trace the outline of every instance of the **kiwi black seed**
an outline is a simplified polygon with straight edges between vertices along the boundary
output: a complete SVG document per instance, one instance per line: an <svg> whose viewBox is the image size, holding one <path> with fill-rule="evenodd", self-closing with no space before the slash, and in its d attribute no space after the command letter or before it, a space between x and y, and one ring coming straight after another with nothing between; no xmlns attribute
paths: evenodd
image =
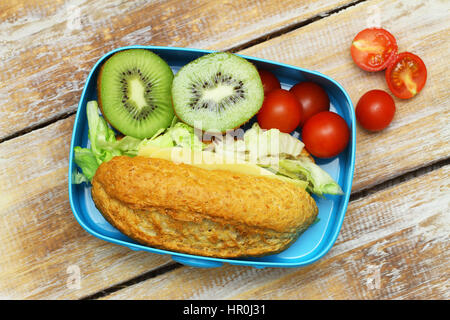
<svg viewBox="0 0 450 320"><path fill-rule="evenodd" d="M126 135L142 139L153 136L159 129L168 127L172 122L174 115L171 96L171 89L173 78L173 72L166 62L160 57L151 51L143 49L129 49L117 53L110 57L103 65L99 74L97 87L99 104L104 117L115 129Z"/></svg>
<svg viewBox="0 0 450 320"><path fill-rule="evenodd" d="M174 77L172 88L173 105L176 115L185 123L205 131L218 131L222 132L239 127L255 115L261 107L264 99L263 87L257 70L254 65L245 59L234 54L223 52L218 52L205 55L185 65Z"/></svg>

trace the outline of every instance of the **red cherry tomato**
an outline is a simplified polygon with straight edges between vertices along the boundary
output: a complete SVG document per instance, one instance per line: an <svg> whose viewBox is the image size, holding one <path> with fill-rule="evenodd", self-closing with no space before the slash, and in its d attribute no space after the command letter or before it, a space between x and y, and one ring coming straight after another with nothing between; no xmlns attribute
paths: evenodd
<svg viewBox="0 0 450 320"><path fill-rule="evenodd" d="M319 85L313 82L300 82L293 86L290 90L298 99L302 107L303 114L303 118L300 125L301 126L312 116L320 112L324 111L328 111L330 106L330 101L328 96L325 90Z"/></svg>
<svg viewBox="0 0 450 320"><path fill-rule="evenodd" d="M302 140L305 145L306 150L313 155L320 158L330 158L336 156L345 149L348 143L350 135L350 131L347 124L343 118L334 112L324 111L312 116L305 124L302 130Z"/></svg>
<svg viewBox="0 0 450 320"><path fill-rule="evenodd" d="M270 129L274 128L278 129L282 132L289 133L296 129L302 118L302 112L301 105L293 94L286 90L282 89L276 89L268 93L268 94L265 98L262 106L257 115L257 120L261 128L266 129Z"/></svg>
<svg viewBox="0 0 450 320"><path fill-rule="evenodd" d="M356 35L351 46L351 54L354 61L361 69L368 71L378 71L383 70L392 62L396 55L398 49L396 41L393 35L384 29L378 28L369 28L363 30Z"/></svg>
<svg viewBox="0 0 450 320"><path fill-rule="evenodd" d="M357 120L361 126L370 131L379 131L387 127L391 122L394 116L396 108L393 98L386 92L382 90L371 90L364 94L360 99L357 104L355 112Z"/></svg>
<svg viewBox="0 0 450 320"><path fill-rule="evenodd" d="M261 69L262 70L258 70L263 86L264 90L264 94L265 96L271 91L282 88L279 81L273 73L269 71Z"/></svg>
<svg viewBox="0 0 450 320"><path fill-rule="evenodd" d="M385 77L389 88L394 95L402 99L407 99L413 97L422 90L426 82L427 76L427 70L425 65L421 58L409 52L404 52L397 55L396 59L393 62L386 70Z"/></svg>

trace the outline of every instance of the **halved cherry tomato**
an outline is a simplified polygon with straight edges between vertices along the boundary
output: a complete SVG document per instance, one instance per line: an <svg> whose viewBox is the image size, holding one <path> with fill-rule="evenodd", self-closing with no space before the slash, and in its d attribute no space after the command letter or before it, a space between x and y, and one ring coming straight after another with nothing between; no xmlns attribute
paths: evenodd
<svg viewBox="0 0 450 320"><path fill-rule="evenodd" d="M282 132L289 133L296 129L302 118L302 109L300 104L294 95L289 91L282 89L276 89L268 93L268 94L265 98L262 106L257 115L257 120L261 128L266 129L270 129L274 128L278 129Z"/></svg>
<svg viewBox="0 0 450 320"><path fill-rule="evenodd" d="M263 86L265 96L271 91L282 88L281 87L280 82L272 72L262 69L258 70Z"/></svg>
<svg viewBox="0 0 450 320"><path fill-rule="evenodd" d="M386 92L382 90L372 90L365 93L360 99L357 104L355 112L357 120L361 126L370 131L379 131L387 127L391 122L394 116L396 110L393 98Z"/></svg>
<svg viewBox="0 0 450 320"><path fill-rule="evenodd" d="M364 70L373 72L383 70L392 62L396 55L398 49L396 40L392 34L385 30L380 28L369 28L363 30L357 34L352 43L351 48L351 54L354 61L358 66Z"/></svg>
<svg viewBox="0 0 450 320"><path fill-rule="evenodd" d="M404 52L397 55L396 59L393 62L386 70L385 77L389 88L394 95L402 99L408 99L414 96L422 90L426 82L427 76L427 70L425 65L421 58L416 55L409 52Z"/></svg>
<svg viewBox="0 0 450 320"><path fill-rule="evenodd" d="M306 150L313 155L320 158L328 158L336 156L346 148L350 137L350 131L348 126L344 119L339 115L333 112L325 111L312 116L305 124L302 129L302 141L304 142Z"/></svg>
<svg viewBox="0 0 450 320"><path fill-rule="evenodd" d="M319 85L313 82L300 82L293 86L289 91L293 93L297 98L302 106L303 113L303 117L300 126L302 126L309 118L318 113L324 111L328 111L330 107L330 101L328 96L325 90Z"/></svg>

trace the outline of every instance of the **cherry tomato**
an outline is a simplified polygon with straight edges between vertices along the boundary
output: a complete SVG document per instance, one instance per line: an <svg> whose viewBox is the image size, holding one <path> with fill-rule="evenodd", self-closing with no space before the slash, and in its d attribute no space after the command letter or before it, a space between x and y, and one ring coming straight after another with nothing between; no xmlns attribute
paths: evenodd
<svg viewBox="0 0 450 320"><path fill-rule="evenodd" d="M312 116L305 124L302 130L302 140L305 145L306 150L313 155L320 158L330 158L336 156L345 149L348 143L350 135L350 131L347 124L343 118L334 112L324 111Z"/></svg>
<svg viewBox="0 0 450 320"><path fill-rule="evenodd" d="M369 28L363 30L356 35L351 46L351 54L354 61L358 66L364 70L373 72L383 70L392 62L396 55L398 49L396 41L393 35L384 29L378 28Z"/></svg>
<svg viewBox="0 0 450 320"><path fill-rule="evenodd" d="M262 70L258 70L263 86L264 90L264 94L265 96L271 91L282 88L279 81L273 73L269 71L261 69Z"/></svg>
<svg viewBox="0 0 450 320"><path fill-rule="evenodd" d="M257 115L257 120L261 128L268 129L277 128L282 132L289 133L296 129L301 121L302 117L302 111L301 106L296 97L288 91L283 89L276 89L268 93L268 94L265 98L262 106Z"/></svg>
<svg viewBox="0 0 450 320"><path fill-rule="evenodd" d="M387 127L391 122L396 111L394 99L386 92L382 90L372 90L365 93L360 99L357 104L355 112L357 120L361 126L370 131L379 131Z"/></svg>
<svg viewBox="0 0 450 320"><path fill-rule="evenodd" d="M299 126L301 126L312 116L320 112L324 111L328 111L330 106L330 101L328 96L325 90L319 85L313 82L300 82L293 86L290 90L298 99L302 107L303 114L303 118Z"/></svg>
<svg viewBox="0 0 450 320"><path fill-rule="evenodd" d="M414 96L422 90L426 82L427 76L427 70L425 64L418 56L408 52L404 52L397 55L396 59L393 62L386 70L385 76L389 88L394 95L402 99L408 99Z"/></svg>

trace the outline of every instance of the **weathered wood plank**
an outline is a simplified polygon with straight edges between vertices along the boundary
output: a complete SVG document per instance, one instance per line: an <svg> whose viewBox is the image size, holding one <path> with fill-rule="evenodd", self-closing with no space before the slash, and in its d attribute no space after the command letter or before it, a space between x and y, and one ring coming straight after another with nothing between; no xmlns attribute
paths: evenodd
<svg viewBox="0 0 450 320"><path fill-rule="evenodd" d="M246 49L241 53L283 62L319 71L332 77L341 83L348 92L355 107L361 95L370 89L382 89L390 92L385 81L384 72L368 73L358 68L352 61L349 48L353 37L373 20L374 12L378 12L381 25L392 33L397 39L400 51L411 51L419 55L424 61L428 70L428 81L423 91L413 99L407 100L395 99L397 110L394 120L387 129L379 133L370 133L357 126L357 148L355 177L353 191L360 190L375 185L388 178L393 177L449 156L450 152L450 110L448 106L448 84L450 80L449 67L441 62L450 60L450 43L444 40L450 38L450 27L447 22L450 3L445 1L387 1L377 0L364 2L294 31Z"/></svg>
<svg viewBox="0 0 450 320"><path fill-rule="evenodd" d="M2 220L0 253L6 258L0 264L0 296L10 298L61 298L85 296L126 280L169 262L167 258L149 254L137 253L98 240L83 231L71 214L67 194L67 159L73 116L44 128L0 144L0 215ZM340 81L349 92L355 103L360 94L374 87L385 88L381 75L367 74L354 67L345 50L330 40L335 37L346 49L355 33L364 27L362 18L373 3L381 7L388 23L389 19L399 20L399 28L394 24L387 26L398 38L401 47L418 53L428 65L430 78L424 91L411 101L397 102L399 110L392 126L381 134L368 134L358 128L357 168L353 190L362 189L401 173L448 156L449 146L448 111L444 85L449 79L447 67L437 63L448 58L448 45L438 39L448 36L448 26L443 26L442 11L435 12L436 4L419 6L413 14L404 8L405 3L399 8L376 1L361 4L326 18L329 22L319 21L300 29L257 46L255 54L248 48L244 53L290 63L324 72ZM357 275L370 272L360 266L353 265L344 271L333 274L334 270L354 259L360 259L363 252L381 251L382 257L370 256L368 262L378 266L377 261L383 257L382 272L387 272L382 279L400 278L399 287L382 293L352 291L335 293L332 297L349 296L358 293L363 297L449 297L435 279L436 273L448 274L448 258L445 254L449 243L426 238L421 245L408 235L424 228L411 226L394 235L388 219L373 229L368 228L377 220L370 215L354 233L369 231L368 235L345 235L349 214L337 244L326 258L337 259L331 267L324 261L302 270L256 270L226 266L222 272L183 268L167 275L175 277L172 282L160 277L153 279L166 296L206 297L212 289L219 292L218 297L235 297L269 296L277 298L277 285L296 296L303 294L296 291L304 281L311 281L310 290L315 290L317 298L327 297L326 291L318 288L329 288L346 282L355 276L362 285L367 279ZM133 44L146 39L146 34L142 27L138 33L122 33L117 26L118 38L97 35L108 47L94 47L83 42L76 30L64 39L71 45L78 39L86 51L74 45L74 55L65 59L67 64L51 61L57 54L48 51L51 38L46 38L43 30L25 37L40 60L28 67L23 57L12 64L12 69L0 82L0 96L5 103L0 106L1 126L16 125L10 114L18 115L27 124L28 116L38 123L43 120L42 115L54 115L63 110L74 110L85 76L96 59L118 43ZM433 208L421 206L427 202L449 209L447 204L430 192L425 192L423 200L416 201L417 209L404 202L396 206L406 216L409 210L426 209L425 214L431 221L429 233L448 234L448 220L439 213L434 224ZM18 28L30 14L43 15L40 2L34 2L36 8L22 11L8 20ZM420 264L419 270L408 270L408 278L417 275L422 284L401 282L406 280L399 273L404 262ZM70 289L67 283L71 266L78 266L81 274L81 289ZM199 281L203 275L205 281L190 286L198 286L198 291L180 291L176 284L190 277ZM359 215L377 206L390 208L396 204L388 203L384 205L370 203L358 209ZM300 274L295 288L279 279L288 278L292 272ZM45 89L50 99L36 95L36 100L30 98L29 92L38 92L33 87ZM411 21L417 26L414 37L400 28ZM59 35L59 22L48 28L41 24L43 29ZM5 89L15 85L23 89L8 100L11 92ZM55 83L68 86L53 97ZM5 81L14 74L21 79L16 85ZM36 42L31 43L30 37L36 37L44 44L41 52ZM414 249L413 257L404 256L404 248ZM401 260L389 269L390 257ZM4 64L4 47L0 47L1 56L0 65ZM414 255L419 253L427 257L423 263ZM344 16L342 30L336 27L340 22L340 15ZM50 81L49 72L55 72L56 82ZM104 12L113 12L113 8L103 4ZM14 4L8 3L8 10L19 10ZM391 189L401 198L404 190ZM158 292L149 290L149 296L157 298ZM448 192L448 180L440 192ZM328 280L320 280L323 274L330 274ZM441 254L441 260L435 261L433 256ZM229 278L243 281L232 282L227 285ZM194 46L209 47L194 41ZM386 237L380 245L379 234ZM55 48L61 49L63 43L56 43ZM47 12L55 12L49 3ZM80 4L87 12L86 1ZM19 28L24 35L29 29ZM17 49L18 56L26 53ZM102 30L100 21L96 30ZM71 75L68 81L64 71ZM326 36L334 31L334 37ZM18 107L19 97L23 103ZM364 240L360 248L360 237Z"/></svg>
<svg viewBox="0 0 450 320"><path fill-rule="evenodd" d="M5 0L0 2L0 96L2 102L0 106L0 141L16 132L42 123L75 110L86 78L92 66L102 55L115 48L128 45L153 45L208 48L223 50L246 42L282 28L308 19L319 14L351 2L350 0L316 1L238 1L180 1L176 0L154 1L95 1L91 0L53 1L42 0L28 1Z"/></svg>
<svg viewBox="0 0 450 320"><path fill-rule="evenodd" d="M314 1L306 2L286 1L282 4L256 1L236 5L230 2L204 1L189 2L187 6L177 1L144 2L108 1L83 1L61 2L37 1L1 1L0 6L0 64L4 72L0 75L0 96L3 102L0 107L0 139L22 129L75 110L78 98L90 67L101 55L118 46L138 44L173 45L225 49L310 17L350 1ZM67 158L73 116L45 128L0 144L0 180L2 184L0 196L2 256L7 258L1 264L0 296L8 298L56 298L79 297L91 294L167 263L168 258L135 252L99 241L82 230L71 215L67 194ZM70 289L67 284L72 266L80 267L81 289ZM248 19L229 19L234 16ZM218 20L218 13L226 14Z"/></svg>
<svg viewBox="0 0 450 320"><path fill-rule="evenodd" d="M73 117L69 118L23 136L0 144L0 257L0 297L9 299L40 298L51 299L83 297L166 264L171 260L164 256L132 251L128 249L102 241L85 232L74 218L70 208L67 189L68 158ZM79 271L79 284L75 277Z"/></svg>
<svg viewBox="0 0 450 320"><path fill-rule="evenodd" d="M446 299L450 298L449 284L450 286L450 178L450 166L446 166L427 174L350 203L342 230L335 245L324 258L313 264L304 268L282 269L271 268L261 269L229 265L214 269L200 269L189 267L184 267L115 292L102 299Z"/></svg>

